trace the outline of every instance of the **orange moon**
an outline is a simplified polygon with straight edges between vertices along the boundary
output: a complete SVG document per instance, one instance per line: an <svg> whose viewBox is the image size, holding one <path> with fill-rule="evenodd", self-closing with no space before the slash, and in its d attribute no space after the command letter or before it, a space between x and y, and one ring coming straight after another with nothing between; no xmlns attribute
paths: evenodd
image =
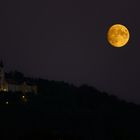
<svg viewBox="0 0 140 140"><path fill-rule="evenodd" d="M130 34L128 29L123 25L119 24L114 24L116 25L111 26L108 31L107 34L107 39L110 44L114 47L119 47L117 48L125 46L128 42L130 38Z"/></svg>

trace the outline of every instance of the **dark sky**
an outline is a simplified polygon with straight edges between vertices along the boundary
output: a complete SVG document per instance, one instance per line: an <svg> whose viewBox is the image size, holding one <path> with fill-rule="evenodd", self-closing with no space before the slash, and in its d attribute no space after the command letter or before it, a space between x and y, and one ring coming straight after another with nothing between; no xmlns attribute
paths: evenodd
<svg viewBox="0 0 140 140"><path fill-rule="evenodd" d="M30 76L46 78L50 80L63 80L77 85L85 83L96 87L100 89L116 95L122 98L140 103L140 28L140 4L138 0L119 0L115 1L111 0L93 0L89 1L63 0L64 1L56 0L37 0L17 0L15 1L11 0L0 3L0 57L3 58L7 70L11 70L16 69ZM131 34L131 39L127 46L120 48L114 48L109 45L106 39L106 34L109 27L116 23L121 23L128 27Z"/></svg>

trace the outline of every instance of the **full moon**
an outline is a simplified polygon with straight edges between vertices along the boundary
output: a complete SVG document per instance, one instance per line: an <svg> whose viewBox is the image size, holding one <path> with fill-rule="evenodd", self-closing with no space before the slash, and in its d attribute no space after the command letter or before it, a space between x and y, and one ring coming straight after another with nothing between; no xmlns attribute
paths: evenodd
<svg viewBox="0 0 140 140"><path fill-rule="evenodd" d="M114 24L116 25L111 26L108 31L107 35L107 39L110 44L115 47L121 47L125 46L128 42L130 37L130 34L127 28L123 25L119 24Z"/></svg>

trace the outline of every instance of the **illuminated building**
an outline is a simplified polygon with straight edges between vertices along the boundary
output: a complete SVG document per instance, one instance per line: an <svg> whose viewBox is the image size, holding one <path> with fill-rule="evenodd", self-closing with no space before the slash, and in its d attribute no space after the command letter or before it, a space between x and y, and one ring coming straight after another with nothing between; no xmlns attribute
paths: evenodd
<svg viewBox="0 0 140 140"><path fill-rule="evenodd" d="M0 92L3 92L1 91L6 92L10 91L13 92L18 92L27 93L31 92L33 93L37 93L37 86L31 82L27 81L19 81L21 82L11 79L13 78L9 78L5 77L5 74L3 62L1 60L0 65Z"/></svg>

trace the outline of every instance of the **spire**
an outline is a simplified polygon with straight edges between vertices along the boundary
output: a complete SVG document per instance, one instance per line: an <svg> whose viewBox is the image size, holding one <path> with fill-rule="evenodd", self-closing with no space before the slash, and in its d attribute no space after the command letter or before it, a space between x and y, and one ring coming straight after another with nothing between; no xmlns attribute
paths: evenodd
<svg viewBox="0 0 140 140"><path fill-rule="evenodd" d="M2 59L0 62L0 67L3 68L4 66Z"/></svg>

